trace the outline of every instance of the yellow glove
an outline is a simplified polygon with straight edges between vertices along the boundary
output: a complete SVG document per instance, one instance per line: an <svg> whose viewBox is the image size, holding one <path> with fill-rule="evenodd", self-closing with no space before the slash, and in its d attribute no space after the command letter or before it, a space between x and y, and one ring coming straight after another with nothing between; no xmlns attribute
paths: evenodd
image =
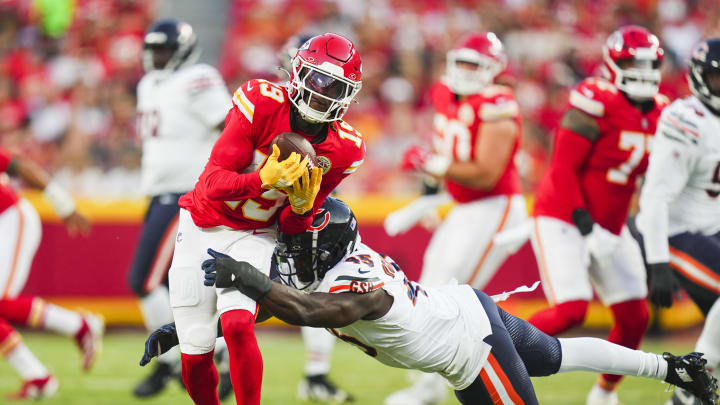
<svg viewBox="0 0 720 405"><path fill-rule="evenodd" d="M296 214L303 215L312 209L317 195L320 189L322 178L322 170L318 167L314 167L309 175L307 169L303 173L301 179L297 179L293 184L293 188L287 188L288 198L292 209Z"/></svg>
<svg viewBox="0 0 720 405"><path fill-rule="evenodd" d="M259 175L262 182L262 188L280 188L289 187L306 171L307 161L307 157L301 162L298 153L292 152L288 158L280 162L278 160L280 155L280 151L277 145L273 145L273 149L271 154L265 163L259 171Z"/></svg>

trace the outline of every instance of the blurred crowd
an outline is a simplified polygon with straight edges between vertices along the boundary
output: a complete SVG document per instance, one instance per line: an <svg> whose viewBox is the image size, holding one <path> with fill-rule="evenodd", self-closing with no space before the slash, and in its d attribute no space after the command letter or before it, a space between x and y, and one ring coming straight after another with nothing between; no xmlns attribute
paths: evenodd
<svg viewBox="0 0 720 405"><path fill-rule="evenodd" d="M503 40L511 63L500 80L514 87L524 118L523 148L517 157L528 193L532 191L545 167L552 142L553 131L566 104L569 89L585 76L597 74L601 59L601 47L608 33L629 22L645 26L660 37L666 52L661 90L672 99L688 94L685 78L685 59L694 44L705 36L720 35L720 6L716 0L359 0L234 0L226 17L226 34L218 66L231 91L246 80L257 77L282 81L288 77L278 68L287 56L279 52L289 37L333 31L353 39L363 60L363 89L345 119L363 134L369 151L364 166L343 185L343 194L385 193L406 194L418 192L418 179L398 171L397 163L408 145L429 140L433 114L427 100L428 88L443 74L445 53L463 33L480 30L494 31ZM113 197L136 196L139 181L140 143L134 127L135 86L141 75L142 32L155 17L153 0L0 0L0 143L34 158L54 172L76 194Z"/></svg>

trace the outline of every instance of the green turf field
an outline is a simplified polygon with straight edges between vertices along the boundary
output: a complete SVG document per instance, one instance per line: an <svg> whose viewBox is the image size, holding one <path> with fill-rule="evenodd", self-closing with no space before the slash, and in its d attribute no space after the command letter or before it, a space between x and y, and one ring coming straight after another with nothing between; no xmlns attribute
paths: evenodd
<svg viewBox="0 0 720 405"><path fill-rule="evenodd" d="M144 334L137 332L115 332L106 337L102 356L91 373L83 374L80 370L80 358L75 346L69 339L51 335L31 333L24 334L25 341L41 360L53 371L60 381L60 393L54 398L43 403L71 405L120 404L191 404L190 400L173 380L166 392L151 400L135 400L130 392L135 383L148 371L137 366L143 348ZM385 395L406 385L407 373L403 370L388 368L347 344L338 341L333 358L332 378L356 395L358 405L380 405ZM263 397L262 404L279 405L299 403L295 398L295 389L302 370L304 354L299 334L260 332L259 339L265 362ZM535 379L534 383L541 404L566 405L584 404L584 398L597 376L587 373L568 373L552 377ZM619 394L624 405L661 405L670 394L664 392L666 385L657 381L629 378L622 384ZM0 403L4 403L4 395L18 388L20 381L4 361L0 366ZM692 341L686 339L684 343L662 344L656 341L650 341L644 346L644 350L686 352L692 348ZM454 397L450 397L446 404L456 404ZM225 403L235 403L232 399Z"/></svg>

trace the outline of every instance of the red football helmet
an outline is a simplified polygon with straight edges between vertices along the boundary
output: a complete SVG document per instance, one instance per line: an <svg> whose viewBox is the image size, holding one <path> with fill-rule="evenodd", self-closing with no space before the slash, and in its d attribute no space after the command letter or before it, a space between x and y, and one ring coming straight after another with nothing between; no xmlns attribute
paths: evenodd
<svg viewBox="0 0 720 405"><path fill-rule="evenodd" d="M484 88L493 82L494 78L504 70L507 64L507 59L501 42L493 32L482 32L467 35L460 40L455 48L447 52L446 61L446 74L445 81L451 91L459 95L467 95L481 92Z"/></svg>
<svg viewBox="0 0 720 405"><path fill-rule="evenodd" d="M360 57L351 41L339 35L330 32L308 39L298 50L292 61L290 83L290 97L291 101L305 119L312 122L328 122L341 119L347 110L350 104L361 88L362 66Z"/></svg>
<svg viewBox="0 0 720 405"><path fill-rule="evenodd" d="M658 91L661 76L660 67L664 53L656 36L643 27L634 25L628 25L620 28L611 34L603 47L604 63L607 78L620 90L627 94L631 98L640 100L652 98Z"/></svg>

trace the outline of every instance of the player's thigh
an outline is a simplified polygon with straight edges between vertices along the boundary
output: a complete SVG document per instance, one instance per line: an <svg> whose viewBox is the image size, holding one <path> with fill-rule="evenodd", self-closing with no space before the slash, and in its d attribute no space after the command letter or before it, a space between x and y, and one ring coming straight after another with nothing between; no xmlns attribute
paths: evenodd
<svg viewBox="0 0 720 405"><path fill-rule="evenodd" d="M481 292L475 290L486 312L492 328L492 334L485 338L485 342L493 347L476 380L468 388L456 392L456 396L461 403L474 405L479 404L523 404L530 405L538 403L531 381L522 359L516 350L512 340L501 318L497 307L490 297Z"/></svg>
<svg viewBox="0 0 720 405"><path fill-rule="evenodd" d="M27 200L21 199L14 205L8 208L0 214L0 262L0 297L14 297L21 292L27 280L34 256L40 243L41 233L41 224L38 214Z"/></svg>
<svg viewBox="0 0 720 405"><path fill-rule="evenodd" d="M605 306L609 306L621 302L638 299L644 299L647 295L647 277L644 262L640 248L628 229L625 225L621 232L618 248L610 260L602 264L594 263L590 271L592 282L599 297Z"/></svg>
<svg viewBox="0 0 720 405"><path fill-rule="evenodd" d="M423 270L421 276L421 283L433 286L443 285L453 278L463 283L469 283L474 282L487 259L492 247L492 239L498 228L502 228L507 221L512 205L512 199L506 196L498 196L456 205L434 233L429 244L424 257Z"/></svg>
<svg viewBox="0 0 720 405"><path fill-rule="evenodd" d="M714 237L700 234L684 233L670 238L670 264L676 272L681 284L688 294L704 313L708 312L720 293L720 241Z"/></svg>
<svg viewBox="0 0 720 405"><path fill-rule="evenodd" d="M265 228L257 230L235 241L223 251L235 260L248 262L266 275L270 274L272 257L276 242L274 229L270 228ZM220 314L232 310L247 310L254 314L257 309L257 303L234 288L216 289L218 299L217 302L217 309Z"/></svg>
<svg viewBox="0 0 720 405"><path fill-rule="evenodd" d="M130 287L137 295L144 295L148 293L164 281L168 269L172 258L177 233L179 208L177 204L180 194L166 194L153 197L149 206L138 241L128 277Z"/></svg>
<svg viewBox="0 0 720 405"><path fill-rule="evenodd" d="M591 300L593 295L588 272L589 262L589 257L585 247L583 238L576 227L566 222L555 218L541 216L533 218L531 241L539 271L545 296L551 304L577 300Z"/></svg>

